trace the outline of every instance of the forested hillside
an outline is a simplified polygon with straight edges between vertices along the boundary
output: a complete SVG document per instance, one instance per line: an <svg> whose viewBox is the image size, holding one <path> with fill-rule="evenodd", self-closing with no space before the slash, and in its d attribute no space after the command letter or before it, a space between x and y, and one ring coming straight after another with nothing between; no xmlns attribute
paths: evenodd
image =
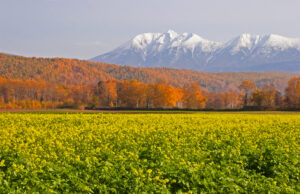
<svg viewBox="0 0 300 194"><path fill-rule="evenodd" d="M164 68L138 68L70 59L54 58L55 59L30 58L0 54L0 108L51 108L60 107L83 108L87 107L94 108L174 108L200 109L205 108L214 109L239 108L246 107L299 108L300 104L299 97L300 76L296 74L280 72L256 73L206 73L188 70Z"/></svg>
<svg viewBox="0 0 300 194"><path fill-rule="evenodd" d="M183 86L188 83L195 82L199 83L202 87L204 91L238 91L238 87L243 80L249 80L255 82L258 87L260 87L266 83L273 83L282 92L286 86L289 79L294 76L299 76L300 74L283 72L237 73L228 72L220 73L207 73L189 70L166 68L138 68L101 63L96 63L88 61L74 59L54 58L31 58L4 54L0 54L0 77L11 79L15 79L26 80L31 79L41 81L45 81L53 84L71 86L94 85L101 81L114 80L112 79L123 80L137 80L141 82L148 83L165 82L174 86Z"/></svg>

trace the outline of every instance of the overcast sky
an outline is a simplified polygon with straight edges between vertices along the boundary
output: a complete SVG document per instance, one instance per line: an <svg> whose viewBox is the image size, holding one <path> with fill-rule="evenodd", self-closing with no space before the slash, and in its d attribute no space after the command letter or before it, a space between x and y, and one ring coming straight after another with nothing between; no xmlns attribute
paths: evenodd
<svg viewBox="0 0 300 194"><path fill-rule="evenodd" d="M29 56L54 57L61 57L87 59L111 50L140 33L147 32L165 32L170 28L180 33L187 32L193 32L207 39L218 41L227 41L242 33L263 34L273 33L291 37L300 37L300 0L176 0L0 0L0 52Z"/></svg>

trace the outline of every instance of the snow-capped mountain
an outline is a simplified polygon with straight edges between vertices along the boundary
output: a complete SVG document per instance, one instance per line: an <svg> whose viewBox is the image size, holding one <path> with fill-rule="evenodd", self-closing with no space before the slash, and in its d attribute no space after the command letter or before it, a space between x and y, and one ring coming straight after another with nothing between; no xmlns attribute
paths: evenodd
<svg viewBox="0 0 300 194"><path fill-rule="evenodd" d="M289 71L300 72L300 39L290 38L272 34L270 35L257 35L243 34L227 42L223 43L207 40L196 34L190 33L179 34L172 30L165 33L149 33L139 34L131 40L112 51L91 59L91 61L111 63L139 67L169 67L189 69L211 72L232 71Z"/></svg>

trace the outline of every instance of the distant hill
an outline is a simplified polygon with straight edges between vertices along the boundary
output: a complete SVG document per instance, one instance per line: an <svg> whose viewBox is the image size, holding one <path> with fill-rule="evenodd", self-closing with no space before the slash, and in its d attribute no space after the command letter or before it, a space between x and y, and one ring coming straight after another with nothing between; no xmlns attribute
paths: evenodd
<svg viewBox="0 0 300 194"><path fill-rule="evenodd" d="M300 75L299 73L279 72L261 72L257 73L253 72L243 72L237 73L233 72L213 73L207 73L190 70L166 68L137 68L128 66L124 66L73 59L55 58L33 58L3 54L0 53L0 77L14 79L29 80L27 79L41 80L55 84L66 85L95 85L98 81L115 79L120 80L130 80L135 79L147 83L152 83L162 81L164 81L175 86L182 86L189 82L196 82L200 83L204 90L211 91L236 91L242 80L248 79L256 82L259 87L263 84L273 82L282 92L285 87L289 78Z"/></svg>
<svg viewBox="0 0 300 194"><path fill-rule="evenodd" d="M300 38L289 38L274 34L264 35L259 35L243 34L224 43L207 40L196 34L190 33L186 33L180 34L174 31L170 30L165 33L146 33L140 34L112 51L105 53L91 59L91 61L128 65L136 67L165 67L191 69L206 72L222 72L226 71L237 72L256 72L273 71L300 72Z"/></svg>

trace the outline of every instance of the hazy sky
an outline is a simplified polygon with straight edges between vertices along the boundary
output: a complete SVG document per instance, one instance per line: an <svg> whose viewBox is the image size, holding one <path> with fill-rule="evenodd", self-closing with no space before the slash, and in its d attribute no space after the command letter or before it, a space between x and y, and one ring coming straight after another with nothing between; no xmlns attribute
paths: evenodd
<svg viewBox="0 0 300 194"><path fill-rule="evenodd" d="M221 41L226 41L242 33L265 34L273 33L291 37L300 37L300 0L176 0L0 0L0 52L29 56L56 57L63 57L87 59L106 52L127 41L139 33L148 32L165 32L170 28L180 33L187 32L192 32L210 40Z"/></svg>

